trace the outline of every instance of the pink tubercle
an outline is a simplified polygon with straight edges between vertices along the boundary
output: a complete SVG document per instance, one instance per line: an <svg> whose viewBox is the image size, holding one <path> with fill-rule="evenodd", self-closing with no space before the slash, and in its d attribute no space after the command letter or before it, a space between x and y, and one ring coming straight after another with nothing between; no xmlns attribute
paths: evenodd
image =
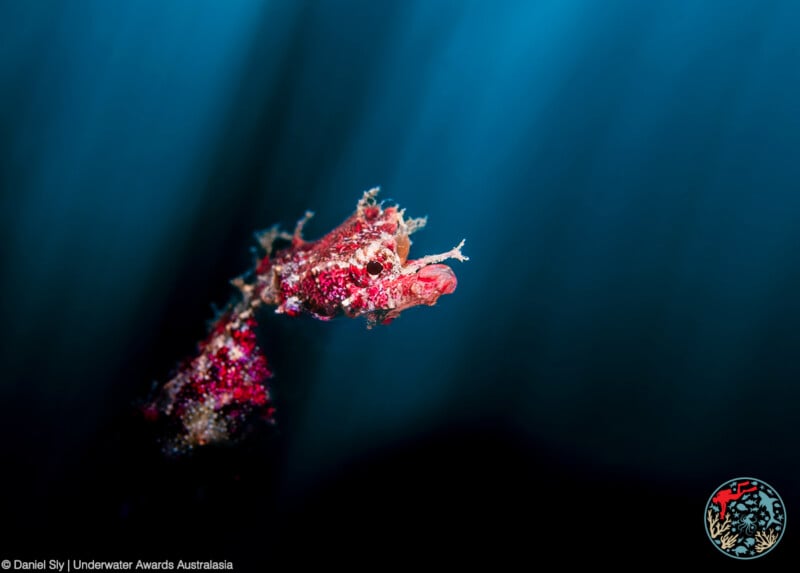
<svg viewBox="0 0 800 573"><path fill-rule="evenodd" d="M442 294L451 294L456 290L457 284L457 279L455 273L449 266L441 264L431 264L420 269L416 276L418 280L436 284L436 291Z"/></svg>

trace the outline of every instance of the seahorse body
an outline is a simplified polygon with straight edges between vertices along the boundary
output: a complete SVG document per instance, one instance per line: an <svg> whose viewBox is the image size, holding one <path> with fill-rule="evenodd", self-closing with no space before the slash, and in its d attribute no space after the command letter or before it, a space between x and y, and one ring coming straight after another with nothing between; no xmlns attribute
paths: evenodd
<svg viewBox="0 0 800 573"><path fill-rule="evenodd" d="M166 450L175 453L236 437L249 420L257 416L273 422L274 412L267 383L272 374L265 356L256 339L256 312L263 306L275 306L275 312L292 316L307 314L321 320L329 320L337 316L366 317L368 327L391 322L404 310L414 306L435 304L440 296L454 291L458 282L451 268L440 263L448 259L469 260L461 252L464 242L445 253L409 260L410 235L425 226L426 218L406 219L402 210L395 206L384 207L375 200L379 188L364 193L354 213L338 227L317 241L306 241L302 235L303 227L313 213L308 212L298 223L293 234L284 233L276 226L258 235L264 253L251 272L232 281L241 293L214 322L205 340L198 344L198 355L183 364L145 410L154 418L167 418L175 434L168 440ZM290 247L274 250L278 239L291 241Z"/></svg>

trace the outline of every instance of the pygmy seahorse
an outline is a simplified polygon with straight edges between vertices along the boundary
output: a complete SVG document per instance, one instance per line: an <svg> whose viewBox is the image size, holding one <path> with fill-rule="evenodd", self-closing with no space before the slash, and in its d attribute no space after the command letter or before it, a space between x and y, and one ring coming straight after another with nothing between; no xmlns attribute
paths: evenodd
<svg viewBox="0 0 800 573"><path fill-rule="evenodd" d="M264 253L249 273L231 281L240 292L213 323L206 338L199 343L196 356L183 364L145 409L149 417L165 419L173 434L165 449L176 454L203 445L222 442L238 436L250 419L261 418L273 423L275 411L267 382L273 375L256 335L257 313L262 306L275 306L276 313L294 316L305 314L327 321L337 316L366 317L368 329L378 323L388 324L404 310L419 305L434 305L440 296L454 292L458 281L451 268L441 263L447 259L468 260L462 253L463 241L445 253L409 260L410 235L425 226L426 218L405 218L405 211L395 206L384 206L375 199L380 189L374 188L365 192L358 203L356 211L339 226L319 240L307 242L303 237L303 227L314 213L308 212L297 224L293 234L285 233L275 226L257 235ZM277 240L291 241L288 247L276 251Z"/></svg>

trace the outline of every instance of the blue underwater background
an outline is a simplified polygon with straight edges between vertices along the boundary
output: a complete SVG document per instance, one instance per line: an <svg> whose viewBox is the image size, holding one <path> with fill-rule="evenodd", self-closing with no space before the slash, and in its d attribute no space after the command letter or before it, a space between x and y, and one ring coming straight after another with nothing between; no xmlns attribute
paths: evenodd
<svg viewBox="0 0 800 573"><path fill-rule="evenodd" d="M242 572L317 557L349 563L370 556L376 567L399 558L533 562L552 555L561 564L586 553L598 563L640 562L636 552L686 564L727 562L707 541L702 522L707 497L722 483L742 475L764 479L784 498L789 523L800 508L800 464L797 447L800 394L800 5L794 2L478 1L89 1L0 3L0 310L2 314L2 515L15 531L0 544L0 558L226 559ZM363 321L265 318L262 337L274 370L279 422L232 448L211 449L183 459L165 459L136 407L202 337L213 310L233 293L227 281L249 268L255 232L277 222L289 229L307 208L317 212L305 234L317 238L349 216L364 189L377 185L412 216L428 215L428 227L414 237L413 255L442 252L466 237L467 263L453 263L460 285L433 308L412 309L390 326L367 330ZM790 525L780 545L762 560L775 563L798 560L798 539Z"/></svg>

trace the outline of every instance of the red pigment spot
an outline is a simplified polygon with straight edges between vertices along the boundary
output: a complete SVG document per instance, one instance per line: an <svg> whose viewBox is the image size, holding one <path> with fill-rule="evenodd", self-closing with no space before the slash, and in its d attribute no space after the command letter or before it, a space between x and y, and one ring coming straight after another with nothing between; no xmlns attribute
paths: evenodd
<svg viewBox="0 0 800 573"><path fill-rule="evenodd" d="M380 213L380 208L376 206L369 206L364 209L364 215L367 220L371 220L376 218Z"/></svg>
<svg viewBox="0 0 800 573"><path fill-rule="evenodd" d="M153 422L157 420L159 416L159 412L158 408L155 403L151 403L142 408L141 412L144 418L149 422Z"/></svg>
<svg viewBox="0 0 800 573"><path fill-rule="evenodd" d="M242 349L246 353L253 351L256 346L256 342L257 342L255 333L250 328L249 323L247 326L233 331L231 335L233 339Z"/></svg>
<svg viewBox="0 0 800 573"><path fill-rule="evenodd" d="M360 287L363 287L369 284L369 279L366 270L355 265L351 264L349 268L349 276L352 283L353 284Z"/></svg>
<svg viewBox="0 0 800 573"><path fill-rule="evenodd" d="M262 392L263 393L258 393L253 396L251 400L254 405L258 406L262 406L266 404L267 403L267 399L266 394Z"/></svg>
<svg viewBox="0 0 800 573"><path fill-rule="evenodd" d="M271 262L268 255L261 259L256 267L256 274L265 274L270 270L271 266Z"/></svg>

